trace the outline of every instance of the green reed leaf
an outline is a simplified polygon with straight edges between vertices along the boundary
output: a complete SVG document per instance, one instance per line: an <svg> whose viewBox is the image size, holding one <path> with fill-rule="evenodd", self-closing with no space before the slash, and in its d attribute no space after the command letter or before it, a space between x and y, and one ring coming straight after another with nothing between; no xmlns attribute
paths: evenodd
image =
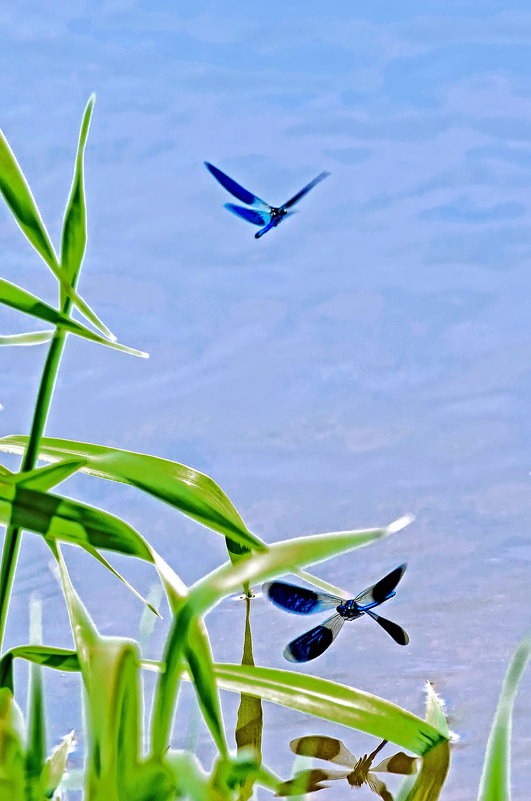
<svg viewBox="0 0 531 801"><path fill-rule="evenodd" d="M46 749L46 735L42 677L39 664L33 663L30 670L30 679L28 691L28 739L25 760L26 778L29 786L33 789L40 786L40 778L44 765ZM34 594L30 600L30 640L37 643L42 642L42 602ZM36 791L34 797L38 796Z"/></svg>
<svg viewBox="0 0 531 801"><path fill-rule="evenodd" d="M63 291L72 301L84 316L109 339L114 340L114 335L70 285L66 276L62 273L52 244L26 179L2 131L0 129L0 190L16 221L28 240L38 252L59 282Z"/></svg>
<svg viewBox="0 0 531 801"><path fill-rule="evenodd" d="M0 346L29 346L42 344L51 340L55 332L54 330L44 330L40 331L9 335L0 335Z"/></svg>
<svg viewBox="0 0 531 801"><path fill-rule="evenodd" d="M74 730L64 737L61 743L54 751L51 756L46 762L41 773L40 780L40 791L45 798L52 798L53 795L65 773L68 755L73 750L74 744Z"/></svg>
<svg viewBox="0 0 531 801"><path fill-rule="evenodd" d="M87 236L86 231L86 209L84 183L84 153L89 130L91 117L95 101L95 95L91 94L84 113L80 132L73 179L63 223L61 250L61 269L70 285L75 286L85 252ZM65 292L61 288L61 308L65 299Z"/></svg>
<svg viewBox="0 0 531 801"><path fill-rule="evenodd" d="M531 636L528 635L518 646L512 658L504 679L494 719L488 740L485 758L478 795L478 801L510 801L511 796L510 785L510 757L512 718L514 704L520 681L531 656Z"/></svg>
<svg viewBox="0 0 531 801"><path fill-rule="evenodd" d="M88 545L138 557L152 562L153 558L149 548L141 536L128 524L116 517L100 510L53 494L20 486L11 476L1 475L0 480L0 523L39 533L49 539L57 539L82 546Z"/></svg>
<svg viewBox="0 0 531 801"><path fill-rule="evenodd" d="M252 695L274 703L344 725L390 741L422 757L445 739L444 735L425 721L390 702L366 692L310 675L284 670L243 665L215 664L216 679L221 688Z"/></svg>
<svg viewBox="0 0 531 801"><path fill-rule="evenodd" d="M25 801L25 763L23 747L24 739L24 728L22 714L9 689L3 687L0 691L0 744L1 768L0 801Z"/></svg>
<svg viewBox="0 0 531 801"><path fill-rule="evenodd" d="M10 282L0 279L0 302L19 311L61 327L69 332L98 343L141 358L148 358L148 354L107 339L93 332L89 329L45 303L34 295Z"/></svg>
<svg viewBox="0 0 531 801"><path fill-rule="evenodd" d="M152 456L83 442L44 437L40 443L39 458L54 461L70 458L79 458L87 461L81 471L103 478L129 484L166 502L211 529L227 536L254 550L263 550L267 547L248 530L233 504L217 484L206 475L192 468L175 462ZM28 441L27 436L13 435L0 439L0 450L15 453L23 453Z"/></svg>

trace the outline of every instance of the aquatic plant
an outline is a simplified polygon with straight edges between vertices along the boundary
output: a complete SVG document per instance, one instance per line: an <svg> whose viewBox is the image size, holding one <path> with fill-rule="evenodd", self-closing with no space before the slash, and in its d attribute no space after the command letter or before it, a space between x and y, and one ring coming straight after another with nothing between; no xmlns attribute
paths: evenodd
<svg viewBox="0 0 531 801"><path fill-rule="evenodd" d="M0 302L49 325L45 330L0 337L1 345L48 345L29 434L2 437L0 450L22 455L19 473L0 466L0 520L6 527L0 570L0 644L5 630L22 529L41 536L53 554L70 620L74 647L67 649L41 643L40 626L33 625L29 642L3 652L0 659L0 801L22 801L65 797L68 785L82 787L86 801L166 801L176 798L210 801L249 798L257 784L277 792L283 780L262 763L260 752L263 718L260 698L350 727L393 743L420 758L420 770L400 792L401 801L431 801L439 797L449 765L449 732L437 695L429 690L425 720L375 695L309 675L254 665L248 607L242 664L215 664L203 615L225 596L251 584L293 572L326 591L340 595L342 591L304 572L305 567L398 532L409 519L372 529L314 535L267 545L250 531L229 498L211 478L187 466L150 455L92 444L43 436L65 343L72 334L136 357L147 357L142 351L121 344L76 290L87 242L84 176L84 154L94 103L91 96L83 115L72 184L63 221L60 254L56 253L26 179L4 136L0 133L0 190L21 230L59 283L59 303L56 309L23 288L0 278ZM173 618L160 662L145 662L134 639L101 636L72 583L60 548L66 542L84 550L127 584L101 553L108 550L144 560L153 565L167 597ZM79 472L127 484L166 503L226 538L229 561L188 588L145 538L124 520L56 492L56 486ZM74 735L70 733L48 759L41 669L45 668L81 674L85 705L85 765L81 777L63 778ZM516 688L531 648L527 640L519 648L506 680L489 745L479 801L508 800L510 716ZM176 700L182 680L193 682L201 712L218 751L212 771L206 772L193 753L171 748ZM237 752L230 752L219 697L221 687L241 694L236 734ZM26 720L14 698L14 659L30 662L29 702ZM142 671L157 670L158 678L151 710L148 747L144 750ZM86 325L75 321L71 315L74 308L84 316ZM49 464L37 467L39 458ZM155 615L151 601L145 605Z"/></svg>

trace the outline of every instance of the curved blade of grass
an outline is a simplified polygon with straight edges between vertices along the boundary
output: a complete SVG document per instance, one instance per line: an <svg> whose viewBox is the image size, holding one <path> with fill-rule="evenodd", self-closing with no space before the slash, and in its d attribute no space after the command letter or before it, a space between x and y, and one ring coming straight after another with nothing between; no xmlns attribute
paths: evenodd
<svg viewBox="0 0 531 801"><path fill-rule="evenodd" d="M90 340L138 357L148 358L148 354L143 352L120 344L115 341L110 341L73 320L67 315L53 308L32 294L14 284L0 278L0 303L37 318L44 320L64 329L69 332Z"/></svg>
<svg viewBox="0 0 531 801"><path fill-rule="evenodd" d="M510 801L511 796L510 785L510 751L513 708L519 684L526 667L531 656L531 636L528 635L518 646L512 658L504 679L494 719L488 740L485 759L479 788L478 801Z"/></svg>
<svg viewBox="0 0 531 801"><path fill-rule="evenodd" d="M155 696L152 731L152 748L155 756L161 755L166 747L172 720L176 692L178 688L184 650L187 643L187 631L194 618L200 616L223 597L247 582L273 578L280 574L311 563L319 562L338 554L369 543L399 530L409 522L409 518L403 518L386 527L377 529L316 535L308 537L289 540L273 544L267 552L244 557L235 564L227 563L194 585L187 600L176 614L166 646L164 660L167 669L160 677Z"/></svg>
<svg viewBox="0 0 531 801"><path fill-rule="evenodd" d="M83 115L78 144L73 180L63 222L61 249L61 269L69 284L75 287L86 248L86 210L84 184L84 153L93 109L95 101L95 95L91 94ZM61 286L61 308L66 298L65 290Z"/></svg>
<svg viewBox="0 0 531 801"><path fill-rule="evenodd" d="M267 546L248 530L233 504L217 484L205 474L179 463L152 456L94 444L54 438L45 437L40 441L39 458L52 461L74 458L84 459L86 463L81 471L103 478L129 484L168 503L204 525L255 550L264 550ZM23 453L28 441L27 436L13 435L0 439L0 450L13 453Z"/></svg>
<svg viewBox="0 0 531 801"><path fill-rule="evenodd" d="M0 476L0 523L35 532L52 539L57 539L83 546L88 545L138 557L153 562L151 551L141 536L128 524L116 517L100 510L56 495L22 487L9 477Z"/></svg>
<svg viewBox="0 0 531 801"><path fill-rule="evenodd" d="M80 666L77 651L41 645L32 644L15 647L4 653L0 661L0 688L6 687L14 693L13 664L15 659L20 658L32 663L45 667L67 672L79 672Z"/></svg>
<svg viewBox="0 0 531 801"><path fill-rule="evenodd" d="M0 346L27 346L43 344L51 339L56 331L53 330L44 330L40 331L9 335L0 335Z"/></svg>
<svg viewBox="0 0 531 801"><path fill-rule="evenodd" d="M80 469L86 463L81 459L67 459L62 462L25 472L16 474L11 474L17 486L41 491L45 492L65 480Z"/></svg>
<svg viewBox="0 0 531 801"><path fill-rule="evenodd" d="M70 285L66 275L62 273L52 244L28 184L18 163L2 131L0 129L0 190L19 226L29 241L41 256L59 282L63 291L72 301L79 310L103 335L111 340L116 339L112 333Z"/></svg>
<svg viewBox="0 0 531 801"><path fill-rule="evenodd" d="M309 675L271 668L225 664L215 664L215 675L220 687L237 692L244 692L274 703L363 731L380 739L386 739L420 756L426 754L438 744L445 741L444 735L425 721L400 707L374 695L334 682Z"/></svg>

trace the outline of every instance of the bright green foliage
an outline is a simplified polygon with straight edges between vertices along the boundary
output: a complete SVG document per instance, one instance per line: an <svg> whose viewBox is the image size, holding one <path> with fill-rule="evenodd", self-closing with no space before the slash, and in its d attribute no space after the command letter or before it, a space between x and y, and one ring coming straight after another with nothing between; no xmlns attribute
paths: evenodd
<svg viewBox="0 0 531 801"><path fill-rule="evenodd" d="M52 461L63 460L67 458L78 458L86 461L81 471L103 478L129 484L168 503L204 525L237 541L242 545L254 550L264 550L264 544L249 531L231 501L213 480L199 471L176 462L148 455L93 444L53 438L43 438L40 445L39 458ZM29 439L25 436L13 435L0 439L0 450L17 453L22 453Z"/></svg>
<svg viewBox="0 0 531 801"><path fill-rule="evenodd" d="M147 358L148 354L107 339L95 333L88 328L73 320L66 314L53 308L34 295L6 280L0 278L0 303L37 318L63 328L64 330L89 340L141 358Z"/></svg>
<svg viewBox="0 0 531 801"><path fill-rule="evenodd" d="M67 297L71 299L82 314L109 339L114 339L114 335L99 319L84 300L79 296L68 282L68 277L62 274L54 249L28 184L16 159L2 131L0 129L0 190L19 226L29 241L41 256L60 283L62 289Z"/></svg>
<svg viewBox="0 0 531 801"><path fill-rule="evenodd" d="M7 688L1 688L0 693L0 801L24 801L25 775L25 757L23 748L24 736L22 714L11 693Z"/></svg>
<svg viewBox="0 0 531 801"><path fill-rule="evenodd" d="M85 252L87 235L86 228L86 208L84 184L84 153L89 130L92 113L95 101L95 95L91 94L84 113L80 132L73 179L63 223L61 249L61 272L70 286L75 288ZM67 296L63 287L61 287L61 306L65 301Z"/></svg>
<svg viewBox="0 0 531 801"><path fill-rule="evenodd" d="M485 759L478 796L478 801L510 801L511 796L510 787L510 750L512 719L513 708L519 684L526 667L531 656L531 636L527 636L520 644L514 654L504 679L494 719L488 741Z"/></svg>
<svg viewBox="0 0 531 801"><path fill-rule="evenodd" d="M15 477L2 475L0 479L0 522L38 533L49 539L57 539L84 547L90 545L96 548L102 548L152 561L151 551L142 538L131 526L112 515L95 508L49 493L27 488L19 484Z"/></svg>
<svg viewBox="0 0 531 801"><path fill-rule="evenodd" d="M225 689L253 694L263 699L360 730L379 738L388 740L421 756L447 739L430 724L394 704L371 694L340 684L306 674L269 668L226 664L215 666L215 673L219 686Z"/></svg>

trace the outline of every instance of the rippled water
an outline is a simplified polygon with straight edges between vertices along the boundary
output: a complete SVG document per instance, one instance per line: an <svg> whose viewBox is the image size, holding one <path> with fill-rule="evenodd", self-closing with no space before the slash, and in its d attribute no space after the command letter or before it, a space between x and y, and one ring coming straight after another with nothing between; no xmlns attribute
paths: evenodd
<svg viewBox="0 0 531 801"><path fill-rule="evenodd" d="M476 19L456 4L372 4L370 9L273 4L269 22L261 9L211 6L111 2L5 11L3 128L25 171L56 243L71 175L77 130L86 97L96 89L98 98L87 150L87 186L90 242L80 291L125 343L151 351L149 363L69 339L47 433L153 453L205 470L229 494L251 529L269 542L306 533L386 524L407 511L416 514L416 522L397 536L321 566L316 572L355 593L405 560L409 568L386 612L408 630L412 643L402 650L369 620L345 626L333 648L304 670L374 692L422 715L427 678L445 698L452 729L460 735L443 799L475 799L487 734L508 658L529 625L530 521L529 397L531 388L529 186L529 10L490 2ZM77 477L64 491L124 517L154 544L189 584L225 559L224 540L126 487ZM69 646L66 612L42 542L25 534L7 636L10 645L26 640L28 592L38 587L45 600L45 642ZM201 166L208 158L267 199L278 203L324 168L334 173L301 202L299 214L256 243L253 229L221 208L228 197ZM68 561L76 584L102 632L135 636L141 611L138 602L85 556L68 549ZM44 348L2 352L2 433L27 432ZM373 748L373 739L266 704L263 757L284 776L291 768L288 740L308 732L336 734L358 755ZM2 275L54 303L55 286L1 207ZM305 624L258 599L252 603L255 662L283 668L282 648ZM526 674L517 700L513 744L514 800L528 799L531 677ZM244 608L227 599L207 619L217 661L240 661ZM50 739L81 725L76 677L49 676ZM114 561L143 592L155 580L148 568L118 558ZM2 311L2 329L13 333L28 327L15 313ZM206 765L213 754L207 733L199 726L197 747ZM228 727L234 726L237 698L223 694ZM157 624L151 656L159 654L167 624ZM195 717L187 689L182 698L185 721ZM328 798L353 798L347 786L328 791Z"/></svg>

